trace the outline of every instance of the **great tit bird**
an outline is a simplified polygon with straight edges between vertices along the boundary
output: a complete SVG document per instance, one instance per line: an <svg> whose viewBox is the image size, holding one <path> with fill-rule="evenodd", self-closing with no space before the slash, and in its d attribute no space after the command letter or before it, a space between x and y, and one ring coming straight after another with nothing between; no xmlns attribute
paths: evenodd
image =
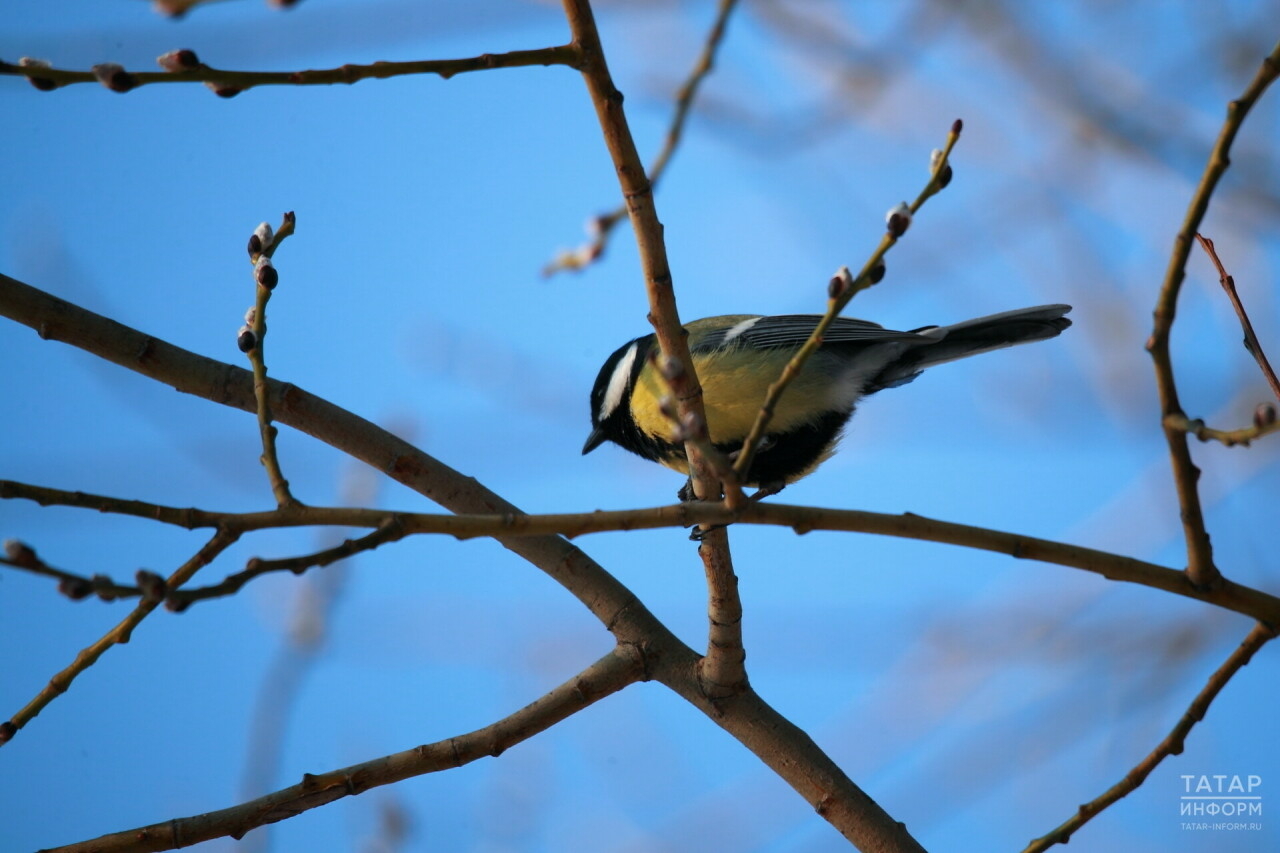
<svg viewBox="0 0 1280 853"><path fill-rule="evenodd" d="M775 491L807 475L832 454L857 403L864 396L913 381L926 367L1010 346L1052 338L1071 325L1068 305L1056 304L1011 311L948 326L928 326L905 332L889 330L865 320L838 317L827 331L822 344L782 396L742 484ZM821 318L815 315L725 315L693 321L685 326L696 373L701 383L709 433L718 450L731 455L738 451L753 425L768 390L795 352L805 343ZM591 393L592 430L583 447L583 455L609 440L640 456L687 474L687 459L675 425L659 408L666 386L649 356L657 342L651 333L623 345L604 362Z"/></svg>

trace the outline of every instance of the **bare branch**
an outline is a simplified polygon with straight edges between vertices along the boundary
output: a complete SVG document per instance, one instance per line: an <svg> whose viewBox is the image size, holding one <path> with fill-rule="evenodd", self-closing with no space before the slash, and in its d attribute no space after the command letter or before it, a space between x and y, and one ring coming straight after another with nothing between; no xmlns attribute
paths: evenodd
<svg viewBox="0 0 1280 853"><path fill-rule="evenodd" d="M1192 434L1201 442L1216 441L1228 447L1237 446L1248 446L1252 441L1269 434L1280 432L1280 421L1277 421L1274 407L1269 404L1262 404L1255 414L1254 422L1251 426L1232 430L1224 430L1207 427L1201 419L1189 419L1184 415L1172 415L1165 418L1163 422L1166 427Z"/></svg>
<svg viewBox="0 0 1280 853"><path fill-rule="evenodd" d="M713 68L715 56L723 40L729 18L739 0L720 0L716 18L705 39L702 50L694 66L676 94L675 109L662 148L648 171L649 182L655 190L679 143L697 91L703 81ZM618 223L627 217L629 207L624 203L608 213L597 216L591 222L591 240L575 250L561 252L541 270L544 276L550 276L560 271L583 269L602 256L606 245Z"/></svg>
<svg viewBox="0 0 1280 853"><path fill-rule="evenodd" d="M738 580L733 570L726 527L720 526L709 530L700 537L699 553L703 561L707 580L709 633L706 654L699 663L698 675L706 695L715 702L741 692L748 687L741 624L743 616L741 601L738 590Z"/></svg>
<svg viewBox="0 0 1280 853"><path fill-rule="evenodd" d="M842 267L830 282L827 310L805 343L791 358L776 381L769 388L758 415L740 450L734 467L740 479L745 479L782 394L799 373L810 356L821 346L826 330L857 293L869 288L881 280L885 270L883 258L908 228L911 218L929 197L937 193L949 183L952 173L948 160L962 130L962 122L957 118L952 127L944 147L935 157L931 167L929 180L911 205L889 213L888 229L858 275L854 278L846 267Z"/></svg>
<svg viewBox="0 0 1280 853"><path fill-rule="evenodd" d="M158 605L164 596L144 597L129 615L97 641L80 652L72 663L54 676L43 690L6 723L0 725L0 744L6 742L58 696L66 692L75 678L95 663L112 645L129 643L133 631ZM175 571L164 583L166 589L177 589L192 577L199 569L213 561L218 555L238 539L240 532L228 526L220 529L198 552Z"/></svg>
<svg viewBox="0 0 1280 853"><path fill-rule="evenodd" d="M663 227L657 216L652 186L639 157L622 105L623 96L615 87L606 62L591 8L587 0L564 0L563 5L580 57L579 69L583 75L616 171L635 234L650 307L649 318L663 354L678 361L684 368L672 382L681 419L691 418L706 423L702 392L679 317L663 235ZM685 446L695 493L701 499L719 499L720 486L713 469L694 443L686 442Z"/></svg>
<svg viewBox="0 0 1280 853"><path fill-rule="evenodd" d="M408 75L435 74L446 80L456 74L502 68L561 65L577 68L580 60L578 49L571 45L516 51L458 59L391 62L382 61L364 65L350 63L330 69L283 72L259 72L216 69L199 62L192 51L173 51L189 54L191 61L182 65L182 70L153 72L130 72L118 67L105 76L100 65L95 72L54 68L34 62L11 63L0 61L0 75L27 77L38 89L47 90L80 83L101 83L114 91L127 91L150 84L187 83L205 83L221 97L231 97L251 88L268 85L288 85L293 86L350 84L368 79L384 79Z"/></svg>
<svg viewBox="0 0 1280 853"><path fill-rule="evenodd" d="M1275 631L1259 622L1221 667L1211 675L1206 685L1195 698L1172 730L1158 746L1126 775L1121 781L1093 800L1080 806L1075 815L1043 837L1034 840L1022 853L1040 853L1057 844L1067 844L1073 834L1099 813L1143 784L1146 779L1165 758L1182 753L1186 737L1194 726L1203 719L1210 705L1231 678L1252 659L1253 655L1266 643L1275 637Z"/></svg>
<svg viewBox="0 0 1280 853"><path fill-rule="evenodd" d="M589 533L703 525L754 524L789 527L799 534L820 530L869 533L956 545L1084 570L1115 580L1162 590L1234 611L1271 624L1280 624L1280 597L1226 580L1214 589L1197 588L1183 572L1109 552L1012 533L932 519L910 513L898 515L854 510L841 510L763 502L736 511L715 502L687 502L666 506L640 509L561 514L525 514L514 511L496 514L459 514L391 513L381 510L332 507L289 508L257 513L202 513L203 527L222 523L244 532L272 527L309 526L379 527L394 518L400 529L387 537L425 533L443 533L462 539L491 536L511 547L522 538L541 539L556 534L573 537ZM17 497L29 487L0 480L0 496ZM81 492L66 492L67 505L98 507ZM59 504L57 490L39 489L43 504ZM201 512L158 507L159 516ZM129 513L151 517L149 512Z"/></svg>
<svg viewBox="0 0 1280 853"><path fill-rule="evenodd" d="M642 654L634 648L621 645L577 675L520 710L488 726L469 733L325 773L304 775L301 783L233 807L141 827L45 851L49 853L110 853L170 850L221 837L241 838L254 828L283 820L342 798L416 776L461 766L486 756L495 756L645 676Z"/></svg>
<svg viewBox="0 0 1280 853"><path fill-rule="evenodd" d="M1196 238L1215 266L1220 276L1220 283L1232 304L1241 324L1246 349L1253 355L1276 398L1280 401L1280 382L1270 364L1255 333L1251 322L1237 291L1233 277L1228 274L1216 251L1213 241L1197 232Z"/></svg>
<svg viewBox="0 0 1280 853"><path fill-rule="evenodd" d="M1153 332L1146 346L1153 360L1162 413L1162 424L1169 449L1187 548L1187 574L1198 587L1210 587L1220 582L1221 576L1213 561L1212 549L1205 526L1197 484L1199 473L1191 457L1185 432L1169 424L1169 419L1186 415L1179 401L1169 345L1177 301L1193 239L1207 210L1214 189L1228 167L1230 148L1249 110L1280 73L1280 46L1279 42L1269 56L1265 58L1255 77L1241 97L1228 105L1227 116L1174 244L1173 251L1155 307Z"/></svg>

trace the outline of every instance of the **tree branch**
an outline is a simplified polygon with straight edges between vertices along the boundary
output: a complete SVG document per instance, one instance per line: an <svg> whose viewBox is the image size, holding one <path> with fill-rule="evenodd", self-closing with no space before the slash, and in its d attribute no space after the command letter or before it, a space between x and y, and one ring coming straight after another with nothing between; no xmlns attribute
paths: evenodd
<svg viewBox="0 0 1280 853"><path fill-rule="evenodd" d="M1195 585L1208 588L1220 582L1221 576L1213 561L1212 549L1205 525L1197 484L1199 472L1191 457L1186 433L1169 424L1170 420L1186 414L1179 401L1169 345L1177 301L1193 239L1205 214L1216 185L1228 167L1230 148L1249 110L1280 73L1280 46L1279 42L1269 56L1265 58L1255 77L1241 97L1228 105L1227 116L1177 237L1155 307L1153 332L1146 345L1154 364L1157 388L1161 405L1161 420L1170 454L1187 549L1187 574Z"/></svg>
<svg viewBox="0 0 1280 853"><path fill-rule="evenodd" d="M330 69L271 72L238 71L213 68L200 62L192 51L174 51L160 59L184 55L172 66L181 70L153 72L129 72L121 69L105 76L100 65L97 70L83 71L55 68L32 62L13 64L0 60L0 75L25 76L39 89L47 90L80 83L101 83L114 91L127 91L144 85L179 83L205 83L222 97L230 97L250 88L269 85L287 85L294 86L350 84L369 79L384 79L408 75L435 74L446 80L456 74L502 68L561 65L577 68L580 60L577 48L571 44L538 49L516 51L457 59L390 62L381 61L366 65L349 63Z"/></svg>
<svg viewBox="0 0 1280 853"><path fill-rule="evenodd" d="M663 227L657 216L652 185L640 159L622 106L623 96L615 87L608 69L591 7L587 0L562 0L573 36L573 43L580 53L580 70L597 113L603 136L615 167L635 235L649 302L649 317L663 355L678 361L684 368L671 381L682 421L706 424L702 392L679 317L663 235ZM719 483L712 468L694 442L686 442L685 446L695 493L701 499L717 499L720 495Z"/></svg>
<svg viewBox="0 0 1280 853"><path fill-rule="evenodd" d="M723 40L729 18L739 0L720 0L716 18L704 42L702 50L690 73L678 91L675 100L675 109L662 148L647 172L651 186L655 190L681 139L685 125L698 89L713 67L715 56ZM550 276L562 270L581 270L602 256L606 245L618 223L628 216L628 206L624 203L608 213L597 216L591 221L592 230L591 241L575 250L560 252L542 271L544 276Z"/></svg>
<svg viewBox="0 0 1280 853"><path fill-rule="evenodd" d="M1216 251L1213 241L1197 232L1196 238L1215 266L1220 276L1220 283L1227 295L1236 313L1241 325L1246 349L1253 355L1271 389L1274 396L1280 401L1280 382L1271 366L1257 337L1250 320L1237 291L1233 277L1228 274Z"/></svg>
<svg viewBox="0 0 1280 853"><path fill-rule="evenodd" d="M66 692L75 678L89 668L113 645L129 643L133 630L158 606L164 595L144 597L129 615L97 641L80 652L71 664L52 677L44 689L6 723L0 724L0 744L5 743L58 696ZM240 532L228 526L220 529L198 552L175 571L164 583L165 589L177 589L194 575L196 571L213 561L219 554L238 539Z"/></svg>
<svg viewBox="0 0 1280 853"><path fill-rule="evenodd" d="M1219 669L1211 675L1206 685L1195 698L1179 721L1161 743L1120 781L1094 800L1080 806L1075 815L1043 837L1034 840L1022 853L1040 853L1057 844L1067 844L1073 834L1099 813L1143 784L1146 779L1165 758L1182 753L1186 737L1194 726L1203 719L1210 705L1231 678L1252 659L1256 651L1275 636L1274 629L1259 623Z"/></svg>
<svg viewBox="0 0 1280 853"><path fill-rule="evenodd" d="M754 423L743 443L734 466L739 479L745 479L782 394L799 373L810 356L821 346L826 330L857 293L869 288L882 279L885 270L883 258L906 231L913 216L928 198L940 191L950 181L952 173L948 160L962 130L962 122L957 119L953 124L944 148L937 155L932 165L929 179L912 204L901 212L891 211L889 218L889 228L856 278L852 276L847 268L841 267L829 285L827 310L803 346L796 351L775 382L770 385Z"/></svg>
<svg viewBox="0 0 1280 853"><path fill-rule="evenodd" d="M48 850L41 853L113 853L170 850L225 836L239 839L254 828L285 819L351 795L416 776L461 766L486 756L494 756L539 733L605 697L645 677L642 653L637 648L620 645L588 668L520 710L488 726L469 733L325 773L304 775L301 783L233 807L184 818L178 818Z"/></svg>
<svg viewBox="0 0 1280 853"><path fill-rule="evenodd" d="M231 525L244 532L274 527L315 526L379 527L394 517L399 527L396 536L438 532L462 539L489 536L508 544L528 539L556 538L553 534L574 537L590 533L738 523L788 527L800 534L818 530L868 533L956 545L1084 570L1107 578L1169 592L1246 615L1269 624L1280 625L1280 597L1226 580L1213 589L1198 588L1183 572L1133 558L1076 545L923 517L912 513L893 514L799 506L770 502L754 503L739 512L713 502L691 502L641 509L559 514L524 514L516 511L484 514L391 513L383 510L331 507L308 507L249 513L209 513L127 502L130 515L200 521L196 526ZM29 497L28 491L38 494L42 503L100 508L93 500L98 496L41 488L0 480L0 497ZM732 615L712 621L733 623Z"/></svg>

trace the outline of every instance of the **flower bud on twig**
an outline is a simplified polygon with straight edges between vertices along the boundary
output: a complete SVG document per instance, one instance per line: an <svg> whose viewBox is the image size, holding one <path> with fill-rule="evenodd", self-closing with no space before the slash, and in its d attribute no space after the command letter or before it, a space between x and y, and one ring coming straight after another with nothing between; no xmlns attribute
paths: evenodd
<svg viewBox="0 0 1280 853"><path fill-rule="evenodd" d="M886 222L889 234L895 239L901 237L907 230L911 223L912 216L908 206L904 201L889 211L886 215Z"/></svg>
<svg viewBox="0 0 1280 853"><path fill-rule="evenodd" d="M255 265L255 278L258 284L269 290L273 290L278 283L278 273L271 261L267 256L261 255Z"/></svg>
<svg viewBox="0 0 1280 853"><path fill-rule="evenodd" d="M171 612L180 613L188 609L191 603L190 599L177 599L170 595L165 599L165 608Z"/></svg>
<svg viewBox="0 0 1280 853"><path fill-rule="evenodd" d="M1253 420L1256 428L1261 429L1268 427L1276 421L1277 413L1274 404L1268 402L1264 402L1255 409Z"/></svg>
<svg viewBox="0 0 1280 853"><path fill-rule="evenodd" d="M838 299L846 293L853 284L853 280L850 272L847 266L841 266L830 280L828 287L828 295L829 299L834 300Z"/></svg>
<svg viewBox="0 0 1280 853"><path fill-rule="evenodd" d="M195 52L189 49L178 49L163 54L157 58L157 64L164 70L170 72L180 72L198 69L201 64Z"/></svg>
<svg viewBox="0 0 1280 853"><path fill-rule="evenodd" d="M220 98L232 98L244 91L242 88L212 81L206 81L204 85Z"/></svg>
<svg viewBox="0 0 1280 853"><path fill-rule="evenodd" d="M93 590L92 583L82 578L74 577L76 578L65 578L59 581L58 587L58 591L70 599L76 601L81 600L89 596Z"/></svg>
<svg viewBox="0 0 1280 853"><path fill-rule="evenodd" d="M37 562L36 551L26 543L16 539L9 539L4 541L3 546L6 557L14 563L20 566L27 567L33 566Z"/></svg>
<svg viewBox="0 0 1280 853"><path fill-rule="evenodd" d="M237 337L237 345L241 352L248 353L255 349L257 345L257 341L255 333L247 325L242 327L238 330Z"/></svg>
<svg viewBox="0 0 1280 853"><path fill-rule="evenodd" d="M111 578L103 574L95 574L91 580L93 588L100 600L107 602L114 601L117 597L116 593L112 590L113 584Z"/></svg>
<svg viewBox="0 0 1280 853"><path fill-rule="evenodd" d="M41 91L49 91L58 88L58 84L52 79L42 77L30 76L27 79L32 86ZM24 56L19 59L17 66L27 68L52 68L51 63L47 60L33 58Z"/></svg>
<svg viewBox="0 0 1280 853"><path fill-rule="evenodd" d="M141 591L144 600L157 602L164 598L167 593L167 585L165 579L159 575L146 569L139 569L136 574L136 584Z"/></svg>
<svg viewBox="0 0 1280 853"><path fill-rule="evenodd" d="M102 85L114 92L122 93L130 91L138 85L136 78L117 63L102 63L92 66L91 70Z"/></svg>
<svg viewBox="0 0 1280 853"><path fill-rule="evenodd" d="M886 263L882 260L868 273L868 279L871 284L875 284L882 280L886 273Z"/></svg>

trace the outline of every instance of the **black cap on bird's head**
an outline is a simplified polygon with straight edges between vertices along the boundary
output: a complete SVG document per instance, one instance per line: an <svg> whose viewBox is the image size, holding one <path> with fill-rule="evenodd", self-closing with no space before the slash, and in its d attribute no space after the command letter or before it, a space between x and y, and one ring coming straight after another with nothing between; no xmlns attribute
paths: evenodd
<svg viewBox="0 0 1280 853"><path fill-rule="evenodd" d="M606 360L599 373L591 394L591 419L593 428L581 450L584 455L595 449L607 439L620 443L627 429L633 429L627 399L640 371L644 367L646 354L652 343L653 335L631 341L619 348Z"/></svg>

